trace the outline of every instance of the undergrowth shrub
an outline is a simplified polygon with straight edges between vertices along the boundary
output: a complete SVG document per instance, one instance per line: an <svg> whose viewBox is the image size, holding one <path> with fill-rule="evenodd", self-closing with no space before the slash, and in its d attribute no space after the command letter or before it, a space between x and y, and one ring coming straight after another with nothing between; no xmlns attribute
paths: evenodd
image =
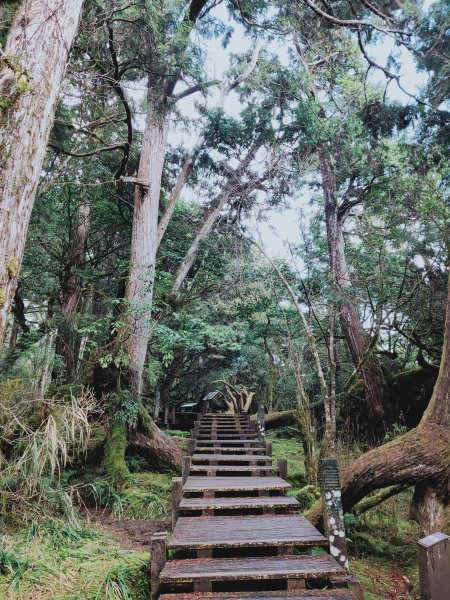
<svg viewBox="0 0 450 600"><path fill-rule="evenodd" d="M79 396L72 395L69 399L61 400L53 399L45 401L45 412L37 425L32 426L29 419L24 418L20 409L16 414L10 407L8 430L9 447L7 458L3 457L3 468L0 475L0 516L4 521L23 520L33 520L34 515L52 514L56 512L65 516L71 524L76 524L77 518L73 503L79 496L79 490L77 486L68 485L64 472L65 467L74 459L86 453L90 440L92 427L100 411L91 392L85 392ZM11 422L14 422L14 430L11 434ZM20 513L15 509L20 505ZM5 425L0 433L4 433Z"/></svg>

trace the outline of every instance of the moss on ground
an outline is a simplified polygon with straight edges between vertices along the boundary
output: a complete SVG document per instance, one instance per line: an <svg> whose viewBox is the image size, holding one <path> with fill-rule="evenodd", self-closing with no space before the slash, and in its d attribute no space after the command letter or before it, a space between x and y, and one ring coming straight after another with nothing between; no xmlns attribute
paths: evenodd
<svg viewBox="0 0 450 600"><path fill-rule="evenodd" d="M32 598L59 600L150 600L150 584L148 578L148 569L150 558L148 554L123 550L107 536L91 527L72 527L60 520L41 525L34 524L18 533L2 536L0 554L0 597L10 600L28 600Z"/></svg>
<svg viewBox="0 0 450 600"><path fill-rule="evenodd" d="M143 472L132 475L132 482L120 490L115 496L113 500L112 510L115 516L122 518L141 519L156 520L169 518L171 510L171 482L172 474L166 473L159 473Z"/></svg>
<svg viewBox="0 0 450 600"><path fill-rule="evenodd" d="M273 457L275 460L283 458L287 459L288 467L288 479L293 487L289 495L296 495L300 489L306 484L305 478L304 457L302 445L297 438L279 438L275 432L268 435L266 439L273 443Z"/></svg>

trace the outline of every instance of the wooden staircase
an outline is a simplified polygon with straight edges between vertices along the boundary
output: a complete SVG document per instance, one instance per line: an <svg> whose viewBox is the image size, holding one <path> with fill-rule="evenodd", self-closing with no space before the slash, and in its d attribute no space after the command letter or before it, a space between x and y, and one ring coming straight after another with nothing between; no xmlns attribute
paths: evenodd
<svg viewBox="0 0 450 600"><path fill-rule="evenodd" d="M190 442L191 456L184 459L183 477L173 479L173 534L156 534L152 539L152 597L166 600L278 600L282 598L301 599L353 600L364 598L360 585L331 554L317 555L314 551L328 549L328 540L299 513L297 499L286 495L291 486L286 480L286 460L278 461L277 467L272 464L271 446L259 438L247 415L205 414L196 424Z"/></svg>

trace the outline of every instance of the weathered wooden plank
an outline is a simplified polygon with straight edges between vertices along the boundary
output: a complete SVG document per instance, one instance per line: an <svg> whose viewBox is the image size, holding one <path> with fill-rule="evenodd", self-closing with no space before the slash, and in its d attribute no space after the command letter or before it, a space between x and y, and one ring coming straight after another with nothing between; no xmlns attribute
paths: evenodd
<svg viewBox="0 0 450 600"><path fill-rule="evenodd" d="M217 430L215 435L215 439L224 440L243 439L247 440L252 439L256 441L259 441L253 432L248 432L237 431L229 432L224 432ZM197 439L201 440L206 439L211 439L212 432L206 432L199 430L197 435Z"/></svg>
<svg viewBox="0 0 450 600"><path fill-rule="evenodd" d="M437 532L419 540L419 568L421 595L422 600L443 600L449 597L450 589L450 540L449 536L441 532Z"/></svg>
<svg viewBox="0 0 450 600"><path fill-rule="evenodd" d="M232 477L189 476L186 481L183 487L183 493L189 493L207 491L218 491L216 492L267 490L287 490L291 488L290 484L284 480L278 477Z"/></svg>
<svg viewBox="0 0 450 600"><path fill-rule="evenodd" d="M273 466L269 465L242 465L238 466L234 465L196 465L191 465L190 472L192 473L205 472L205 471L217 473L218 472L240 472L245 473L270 472L274 472L278 471L278 467Z"/></svg>
<svg viewBox="0 0 450 600"><path fill-rule="evenodd" d="M355 596L347 590L299 590L294 592L283 591L261 592L227 592L180 594L165 594L160 596L160 600L355 600Z"/></svg>
<svg viewBox="0 0 450 600"><path fill-rule="evenodd" d="M180 510L204 510L209 509L213 510L241 508L263 509L268 507L273 508L297 508L300 504L293 496L280 496L272 497L268 496L266 497L235 497L213 498L182 498L180 505Z"/></svg>
<svg viewBox="0 0 450 600"><path fill-rule="evenodd" d="M175 527L172 538L169 543L169 549L228 548L263 546L327 546L327 541L313 525L300 515L265 515L267 516L209 517L183 517L179 518Z"/></svg>
<svg viewBox="0 0 450 600"><path fill-rule="evenodd" d="M197 446L223 446L237 444L248 444L249 447L259 447L264 448L265 446L259 440L254 438L250 439L236 438L238 439L222 439L218 440L204 439L197 439Z"/></svg>
<svg viewBox="0 0 450 600"><path fill-rule="evenodd" d="M298 556L285 556L245 558L190 559L169 561L165 566L161 574L161 583L186 583L206 579L213 581L270 579L288 579L293 578L306 579L335 577L340 574L344 575L348 572L331 556L320 556L300 555Z"/></svg>
<svg viewBox="0 0 450 600"><path fill-rule="evenodd" d="M262 446L246 448L242 446L241 447L219 446L215 446L211 447L207 446L201 446L195 445L193 452L198 453L202 452L209 453L213 452L216 453L237 453L239 452L247 454L252 453L262 453L266 454L266 448ZM196 441L194 439L194 444Z"/></svg>
<svg viewBox="0 0 450 600"><path fill-rule="evenodd" d="M152 600L156 600L158 598L160 587L160 576L167 559L167 532L154 533L150 541L151 565L150 571L151 583L151 596Z"/></svg>
<svg viewBox="0 0 450 600"><path fill-rule="evenodd" d="M202 461L202 462L209 461L225 462L229 463L236 462L251 462L252 464L258 462L271 462L272 458L266 455L253 455L239 454L235 455L231 454L194 454L192 457L192 461L196 463Z"/></svg>

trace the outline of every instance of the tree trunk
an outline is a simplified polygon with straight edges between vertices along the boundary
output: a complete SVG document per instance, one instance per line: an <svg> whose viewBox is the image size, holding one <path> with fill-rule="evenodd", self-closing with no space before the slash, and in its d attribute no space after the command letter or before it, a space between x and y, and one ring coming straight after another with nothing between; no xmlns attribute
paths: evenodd
<svg viewBox="0 0 450 600"><path fill-rule="evenodd" d="M426 535L441 528L443 508L449 503L450 489L450 274L447 301L444 343L439 373L430 402L418 426L406 434L363 455L350 466L343 475L343 485L342 494L344 510L348 512L355 504L374 490L400 484L416 485L412 513L420 525L422 533ZM307 515L316 522L320 521L321 509L317 503Z"/></svg>
<svg viewBox="0 0 450 600"><path fill-rule="evenodd" d="M162 432L153 422L153 435L150 436L137 432L131 435L130 444L132 449L147 457L150 463L159 468L177 470L179 470L182 462L183 452L177 445L173 443L167 435Z"/></svg>
<svg viewBox="0 0 450 600"><path fill-rule="evenodd" d="M196 259L199 249L201 243L211 231L224 206L238 191L242 194L244 185L240 184L240 180L245 174L248 168L256 155L262 143L256 143L248 152L239 165L227 178L226 182L222 190L210 204L205 213L202 223L176 273L172 287L172 294L177 294L190 271Z"/></svg>
<svg viewBox="0 0 450 600"><path fill-rule="evenodd" d="M169 118L159 118L156 108L148 115L143 140L134 199L134 206L129 277L126 289L126 333L122 341L123 348L130 358L134 392L141 394L143 381L143 373L151 329L151 313L154 284L157 243L157 229L161 182L169 125Z"/></svg>
<svg viewBox="0 0 450 600"><path fill-rule="evenodd" d="M82 9L82 0L26 0L20 10L10 31L6 46L0 58L0 95L2 102L0 113L0 154L2 158L0 177L1 216L0 221L0 346L3 341L6 324L17 284L17 279L22 261L28 226L38 184L55 107Z"/></svg>
<svg viewBox="0 0 450 600"><path fill-rule="evenodd" d="M46 395L46 392L51 380L51 363L53 355L54 344L56 336L56 329L51 329L47 337L44 342L44 351L42 369L39 380L37 385L37 389L38 399L44 399Z"/></svg>
<svg viewBox="0 0 450 600"><path fill-rule="evenodd" d="M166 231L181 193L195 164L196 159L206 140L204 132L202 132L197 139L189 156L187 157L179 174L168 201L166 209L158 225L157 236L157 246L159 246ZM233 82L226 86L222 86L219 98L215 108L216 110L220 110L223 106L228 95L249 77L256 65L260 50L260 42L257 42L254 49L251 59L247 67Z"/></svg>
<svg viewBox="0 0 450 600"><path fill-rule="evenodd" d="M178 268L172 287L172 294L177 294L180 290L195 261L199 251L200 244L207 236L211 231L220 213L232 195L228 189L225 189L215 198L208 208L203 221L194 238L186 254Z"/></svg>
<svg viewBox="0 0 450 600"><path fill-rule="evenodd" d="M90 224L91 208L87 202L79 204L76 227L70 246L62 289L61 313L64 320L59 328L56 346L56 353L62 357L65 367L65 381L69 383L74 381L76 375L79 344L74 326L74 317L79 307L81 295L81 278L78 272L85 259L87 242Z"/></svg>
<svg viewBox="0 0 450 600"><path fill-rule="evenodd" d="M389 392L381 366L376 356L370 348L370 341L364 330L355 300L351 293L352 286L345 255L344 227L345 215L340 209L336 191L335 169L331 157L323 150L319 154L321 176L325 202L325 211L330 267L331 285L334 289L338 304L341 325L346 339L355 368L359 369L364 382L365 400L370 412L371 419L375 421L376 429L380 429L380 425L389 415Z"/></svg>

